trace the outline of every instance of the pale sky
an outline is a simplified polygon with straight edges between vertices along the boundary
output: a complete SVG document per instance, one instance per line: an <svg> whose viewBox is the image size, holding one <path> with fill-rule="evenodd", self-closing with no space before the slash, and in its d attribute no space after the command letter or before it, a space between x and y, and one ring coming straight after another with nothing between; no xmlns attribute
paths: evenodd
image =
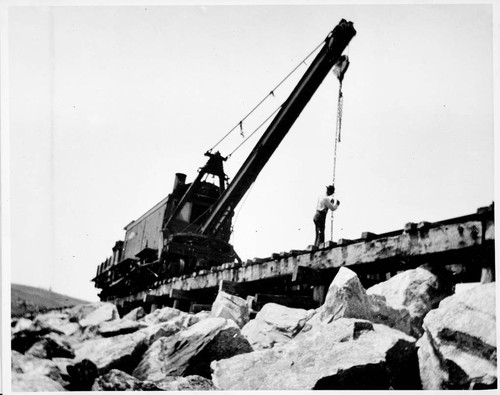
<svg viewBox="0 0 500 395"><path fill-rule="evenodd" d="M203 155L320 42L344 18L353 22L357 33L346 52L352 61L344 80L344 106L342 140L338 148L336 186L341 205L335 216L333 240L358 238L365 231L380 233L402 228L406 222L436 221L472 213L493 201L493 46L491 5L223 6L194 6L23 7L9 8L8 47L10 139L10 228L11 282L47 288L86 300L97 300L97 291L91 282L98 264L110 255L115 241L124 238L123 228L171 192L176 171L186 173L190 183L206 160ZM331 181L338 85L331 72L283 141L236 212L232 242L242 260L294 249L304 249L314 241L313 218L317 197ZM308 66L303 65L292 80L244 127L247 134L284 100ZM257 140L257 135L226 163L226 172L232 178ZM226 156L242 139L238 132L220 150Z"/></svg>

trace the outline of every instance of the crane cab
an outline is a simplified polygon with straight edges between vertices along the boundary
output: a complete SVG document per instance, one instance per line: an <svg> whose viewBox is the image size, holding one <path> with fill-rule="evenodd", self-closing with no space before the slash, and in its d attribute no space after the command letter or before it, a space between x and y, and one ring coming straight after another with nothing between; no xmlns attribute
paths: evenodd
<svg viewBox="0 0 500 395"><path fill-rule="evenodd" d="M232 215L226 217L217 235L202 235L197 232L215 203L227 187L227 177L224 172L222 163L224 159L219 153L206 153L209 159L206 165L201 168L197 177L192 183L186 183L186 174L176 173L173 188L171 193L137 219L126 225L124 240L116 242L112 256L98 266L96 276L93 280L96 287L103 289L101 299L105 298L107 294L116 296L128 294L133 288L141 289L155 282L201 269L234 261L238 258L229 242L231 233Z"/></svg>

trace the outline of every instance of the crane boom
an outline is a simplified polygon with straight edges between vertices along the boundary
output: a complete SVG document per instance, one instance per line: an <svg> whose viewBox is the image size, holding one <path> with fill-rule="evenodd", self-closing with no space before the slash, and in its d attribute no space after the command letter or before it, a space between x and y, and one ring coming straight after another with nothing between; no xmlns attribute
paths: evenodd
<svg viewBox="0 0 500 395"><path fill-rule="evenodd" d="M212 208L208 216L198 230L199 235L217 236L227 217L231 216L235 208L255 180L296 120L328 73L340 58L344 50L356 33L352 23L343 19L326 37L324 45L295 88L284 103L279 111L231 182Z"/></svg>

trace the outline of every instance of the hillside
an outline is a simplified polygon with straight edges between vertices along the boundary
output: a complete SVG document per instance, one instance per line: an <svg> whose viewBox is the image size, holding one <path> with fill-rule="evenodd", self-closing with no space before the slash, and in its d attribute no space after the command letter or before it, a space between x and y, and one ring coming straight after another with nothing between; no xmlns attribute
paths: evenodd
<svg viewBox="0 0 500 395"><path fill-rule="evenodd" d="M30 286L15 284L11 284L11 315L14 317L19 317L28 314L32 314L48 310L60 308L88 302L64 295L53 292L43 289Z"/></svg>

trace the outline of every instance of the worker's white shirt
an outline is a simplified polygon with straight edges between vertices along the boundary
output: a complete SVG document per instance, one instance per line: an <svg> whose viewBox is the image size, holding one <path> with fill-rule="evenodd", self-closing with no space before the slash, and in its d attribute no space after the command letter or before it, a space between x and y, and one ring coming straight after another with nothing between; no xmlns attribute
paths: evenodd
<svg viewBox="0 0 500 395"><path fill-rule="evenodd" d="M323 195L318 199L317 208L318 211L323 211L328 208L329 209L333 211L334 211L338 208L339 204L338 200L332 197L334 196Z"/></svg>

